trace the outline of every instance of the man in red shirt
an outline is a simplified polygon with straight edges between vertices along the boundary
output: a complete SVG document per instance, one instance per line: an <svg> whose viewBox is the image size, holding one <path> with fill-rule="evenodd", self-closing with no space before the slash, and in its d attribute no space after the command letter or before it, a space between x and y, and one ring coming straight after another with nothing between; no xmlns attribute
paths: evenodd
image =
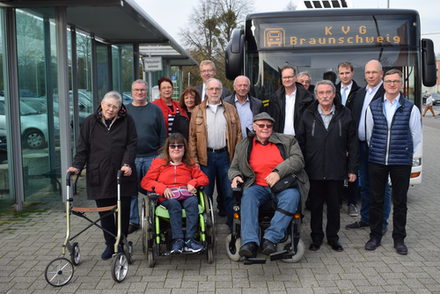
<svg viewBox="0 0 440 294"><path fill-rule="evenodd" d="M308 188L308 180L304 170L304 160L299 145L293 136L276 133L273 133L273 124L275 120L265 111L253 117L253 128L255 133L244 139L237 145L232 163L227 176L232 182L232 187L236 188L239 183L243 183L243 195L241 199L241 239L242 245L239 252L240 256L249 257L254 257L260 244L258 217L259 207L272 198L278 206L269 226L265 231L261 248L263 253L268 255L276 251L276 244L282 240L301 199L300 194L305 198ZM277 193L272 193L271 189L280 179L293 174L298 182L298 188L289 188Z"/></svg>

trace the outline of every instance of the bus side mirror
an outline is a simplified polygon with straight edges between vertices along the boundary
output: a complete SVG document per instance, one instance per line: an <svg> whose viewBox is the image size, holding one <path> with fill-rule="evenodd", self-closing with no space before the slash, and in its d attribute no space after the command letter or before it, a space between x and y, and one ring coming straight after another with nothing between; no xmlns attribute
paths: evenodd
<svg viewBox="0 0 440 294"><path fill-rule="evenodd" d="M435 86L437 81L437 72L435 56L433 44L432 40L428 39L422 39L422 70L423 84L428 87Z"/></svg>
<svg viewBox="0 0 440 294"><path fill-rule="evenodd" d="M226 77L230 80L234 80L238 75L242 74L244 62L244 34L243 30L239 29L235 29L232 33L232 37L225 50L225 71Z"/></svg>

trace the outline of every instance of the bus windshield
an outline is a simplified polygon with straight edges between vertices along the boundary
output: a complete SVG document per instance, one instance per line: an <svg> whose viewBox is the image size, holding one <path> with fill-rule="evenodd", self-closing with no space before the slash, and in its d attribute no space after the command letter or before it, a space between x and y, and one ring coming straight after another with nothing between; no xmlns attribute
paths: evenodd
<svg viewBox="0 0 440 294"><path fill-rule="evenodd" d="M364 77L364 67L367 62L372 59L380 60L383 66L384 73L387 69L398 68L403 72L404 84L403 92L406 97L414 102L416 94L421 86L415 71L417 67L417 56L416 51L402 50L397 50L397 48L377 48L349 49L342 49L322 50L266 50L247 53L245 62L246 68L246 72L251 81L255 96L261 99L266 99L270 98L281 84L279 69L286 65L293 65L297 69L297 73L305 71L311 74L312 79L312 83L323 79L323 74L327 72L331 71L337 74L337 64L347 61L353 64L355 74L353 79L361 86L365 86Z"/></svg>

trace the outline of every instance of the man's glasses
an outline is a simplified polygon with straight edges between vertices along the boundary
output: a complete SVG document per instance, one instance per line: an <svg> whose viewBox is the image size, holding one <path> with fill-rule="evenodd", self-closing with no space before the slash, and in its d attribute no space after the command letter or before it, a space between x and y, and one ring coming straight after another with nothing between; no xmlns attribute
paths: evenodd
<svg viewBox="0 0 440 294"><path fill-rule="evenodd" d="M387 84L398 84L402 82L401 80L385 80L384 83Z"/></svg>
<svg viewBox="0 0 440 294"><path fill-rule="evenodd" d="M262 123L264 124L259 124L255 123L255 125L261 129L266 128L271 129L273 126L273 124L266 124Z"/></svg>
<svg viewBox="0 0 440 294"><path fill-rule="evenodd" d="M184 144L170 144L169 147L171 149L180 149L184 148Z"/></svg>

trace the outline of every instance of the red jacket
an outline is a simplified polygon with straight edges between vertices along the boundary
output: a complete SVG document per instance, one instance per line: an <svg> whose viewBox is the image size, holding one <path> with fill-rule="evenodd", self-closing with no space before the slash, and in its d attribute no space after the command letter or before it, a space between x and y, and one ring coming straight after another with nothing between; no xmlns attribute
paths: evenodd
<svg viewBox="0 0 440 294"><path fill-rule="evenodd" d="M172 100L172 102L173 110L171 110L169 106L160 98L155 100L151 103L158 105L161 110L163 114L165 124L167 133L168 135L168 116L170 115L174 115L174 117L177 113L177 110L179 110L180 115L186 117L188 120L188 116L186 111L180 107L179 103L176 101Z"/></svg>
<svg viewBox="0 0 440 294"><path fill-rule="evenodd" d="M176 165L172 165L162 158L157 158L152 161L151 167L141 181L141 187L148 191L152 191L154 186L156 193L162 196L166 188L186 186L190 184L195 187L206 186L209 184L208 178L200 169L196 164L189 166L183 163ZM160 202L167 199L163 197L159 197Z"/></svg>

